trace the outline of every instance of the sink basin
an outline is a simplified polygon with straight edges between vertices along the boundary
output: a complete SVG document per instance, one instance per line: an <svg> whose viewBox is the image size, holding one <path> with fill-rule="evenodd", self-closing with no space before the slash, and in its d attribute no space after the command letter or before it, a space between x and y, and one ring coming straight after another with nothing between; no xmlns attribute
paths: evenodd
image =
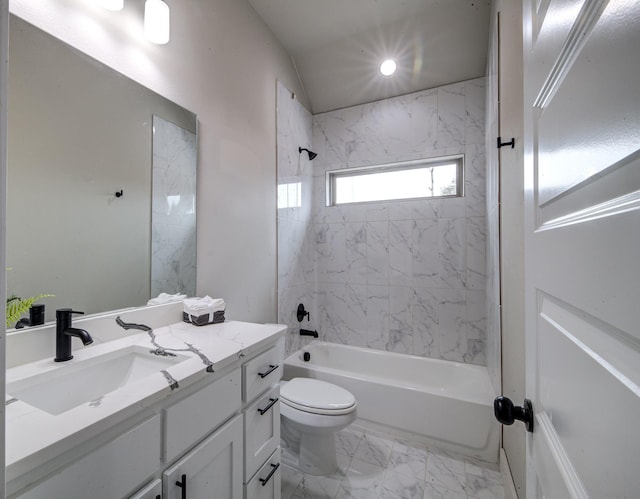
<svg viewBox="0 0 640 499"><path fill-rule="evenodd" d="M129 346L80 361L71 361L54 370L24 378L7 384L7 394L26 403L53 415L58 415L80 405L97 400L108 393L175 365L192 357L184 355L178 355L174 357L164 357L153 354L148 347L136 346Z"/></svg>

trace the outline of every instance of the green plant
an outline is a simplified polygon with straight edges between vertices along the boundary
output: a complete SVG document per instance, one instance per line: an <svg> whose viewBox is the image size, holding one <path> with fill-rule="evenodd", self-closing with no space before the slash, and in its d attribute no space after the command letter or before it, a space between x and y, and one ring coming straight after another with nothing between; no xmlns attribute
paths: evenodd
<svg viewBox="0 0 640 499"><path fill-rule="evenodd" d="M20 319L22 315L29 311L29 308L37 301L43 298L55 296L50 294L40 294L36 296L24 299L13 295L7 298L6 303L6 326L9 327Z"/></svg>

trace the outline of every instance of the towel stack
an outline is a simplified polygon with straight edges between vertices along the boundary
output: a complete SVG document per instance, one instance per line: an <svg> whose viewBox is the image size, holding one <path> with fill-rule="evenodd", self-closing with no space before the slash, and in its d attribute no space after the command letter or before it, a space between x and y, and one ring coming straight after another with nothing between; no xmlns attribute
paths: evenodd
<svg viewBox="0 0 640 499"><path fill-rule="evenodd" d="M189 323L199 326L224 322L226 317L224 315L226 307L224 300L220 298L214 299L208 296L201 298L196 297L183 300L183 321Z"/></svg>
<svg viewBox="0 0 640 499"><path fill-rule="evenodd" d="M164 304L172 302L180 301L184 300L187 296L186 294L175 294L159 293L158 297L148 300L147 305L155 305Z"/></svg>

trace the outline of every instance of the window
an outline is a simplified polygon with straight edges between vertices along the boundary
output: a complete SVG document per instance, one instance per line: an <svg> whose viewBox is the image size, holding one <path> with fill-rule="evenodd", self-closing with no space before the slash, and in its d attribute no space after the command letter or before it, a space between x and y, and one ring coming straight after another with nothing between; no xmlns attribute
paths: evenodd
<svg viewBox="0 0 640 499"><path fill-rule="evenodd" d="M298 208L302 206L302 182L294 182L292 183L287 183L279 184L277 190L277 209L292 208Z"/></svg>
<svg viewBox="0 0 640 499"><path fill-rule="evenodd" d="M463 196L463 155L412 161L330 171L326 172L327 188L327 206L364 202L427 198L458 197Z"/></svg>

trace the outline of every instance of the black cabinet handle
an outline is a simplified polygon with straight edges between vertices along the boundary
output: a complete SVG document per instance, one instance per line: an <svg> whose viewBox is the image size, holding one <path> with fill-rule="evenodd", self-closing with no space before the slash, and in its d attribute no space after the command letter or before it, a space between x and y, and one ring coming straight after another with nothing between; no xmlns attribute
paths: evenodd
<svg viewBox="0 0 640 499"><path fill-rule="evenodd" d="M271 464L272 469L266 478L260 478L259 481L261 482L262 486L265 486L278 469L280 465L280 463L276 464Z"/></svg>
<svg viewBox="0 0 640 499"><path fill-rule="evenodd" d="M269 365L269 369L267 371L263 372L259 372L258 375L262 378L264 378L274 371L279 368L279 365Z"/></svg>
<svg viewBox="0 0 640 499"><path fill-rule="evenodd" d="M186 474L182 474L181 477L181 481L176 481L175 484L182 489L181 492L181 499L186 499L187 497L187 478Z"/></svg>
<svg viewBox="0 0 640 499"><path fill-rule="evenodd" d="M262 409L258 408L258 413L259 411L260 415L264 415L270 408L274 406L279 399L277 397L275 398L271 398L269 399L270 403L264 408Z"/></svg>

